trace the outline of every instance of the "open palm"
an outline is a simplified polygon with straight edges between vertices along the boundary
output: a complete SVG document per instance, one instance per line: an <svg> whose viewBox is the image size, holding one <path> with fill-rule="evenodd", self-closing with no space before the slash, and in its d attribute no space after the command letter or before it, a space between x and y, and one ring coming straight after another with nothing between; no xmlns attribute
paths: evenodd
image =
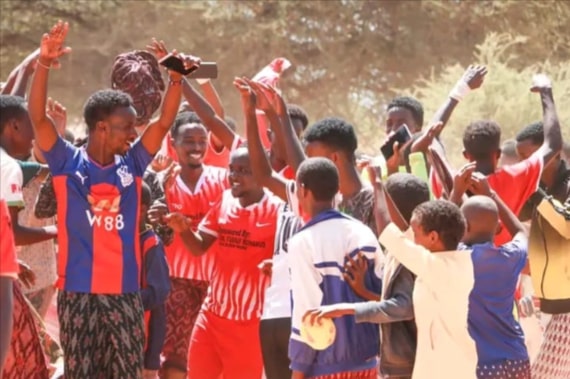
<svg viewBox="0 0 570 379"><path fill-rule="evenodd" d="M40 57L42 60L53 61L70 52L71 48L63 46L69 29L69 24L66 22L58 21L58 23L52 27L49 33L43 34L40 46Z"/></svg>

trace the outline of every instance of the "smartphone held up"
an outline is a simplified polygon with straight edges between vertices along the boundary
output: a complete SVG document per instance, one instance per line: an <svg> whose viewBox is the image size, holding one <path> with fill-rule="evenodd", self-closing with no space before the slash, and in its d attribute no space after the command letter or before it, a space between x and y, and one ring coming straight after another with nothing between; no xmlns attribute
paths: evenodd
<svg viewBox="0 0 570 379"><path fill-rule="evenodd" d="M190 78L197 79L216 79L218 76L218 72L217 63L213 62L201 62L199 66L195 66L187 69L184 65L184 62L179 57L169 54L163 58L159 62L159 64L168 69L179 73Z"/></svg>
<svg viewBox="0 0 570 379"><path fill-rule="evenodd" d="M402 146L412 139L412 135L407 126L404 124L397 129L388 139L386 142L380 149L385 159L388 160L394 153L393 146L395 142L398 142L399 146Z"/></svg>

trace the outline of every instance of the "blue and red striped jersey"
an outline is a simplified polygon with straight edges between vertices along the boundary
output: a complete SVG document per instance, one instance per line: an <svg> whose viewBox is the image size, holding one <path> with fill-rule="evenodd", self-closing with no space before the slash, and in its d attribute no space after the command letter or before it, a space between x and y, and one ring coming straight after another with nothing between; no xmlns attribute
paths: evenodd
<svg viewBox="0 0 570 379"><path fill-rule="evenodd" d="M52 149L44 154L52 174L57 203L59 253L58 258L58 288L70 292L109 294L131 293L140 290L141 252L139 233L139 212L142 176L152 157L138 139L125 156L116 155L113 163L103 167L89 158L85 149L76 147L59 137Z"/></svg>

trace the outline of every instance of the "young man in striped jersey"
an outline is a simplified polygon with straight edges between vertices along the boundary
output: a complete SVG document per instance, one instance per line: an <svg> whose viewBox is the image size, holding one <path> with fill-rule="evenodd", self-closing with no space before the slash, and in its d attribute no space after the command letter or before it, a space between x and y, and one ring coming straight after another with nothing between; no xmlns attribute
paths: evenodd
<svg viewBox="0 0 570 379"><path fill-rule="evenodd" d="M192 231L192 221L178 212L166 216L170 226L178 233L191 254L198 256L207 254L212 261L209 290L193 330L189 351L188 379L218 379L221 373L225 379L245 379L261 377L262 369L261 350L259 340L259 326L267 280L258 267L263 261L272 257L278 210L283 206L283 202L257 184L251 173L249 153L246 147L240 147L232 152L230 157L229 174L230 189L223 192L221 199L213 206L200 224L197 232Z"/></svg>
<svg viewBox="0 0 570 379"><path fill-rule="evenodd" d="M183 112L178 115L172 128L170 142L177 155L180 172L168 180L165 186L165 194L166 206L170 211L179 212L190 219L192 230L197 231L198 225L207 213L219 200L223 191L228 188L228 179L227 170L217 167L204 165L203 161L207 146L207 131L196 114L192 112ZM163 370L166 378L183 377L187 371L188 351L193 327L208 289L209 265L209 256L195 256L189 253L180 236L175 233L172 243L166 247L167 257L169 264L172 290L166 302L167 322L167 330L163 353L164 357Z"/></svg>

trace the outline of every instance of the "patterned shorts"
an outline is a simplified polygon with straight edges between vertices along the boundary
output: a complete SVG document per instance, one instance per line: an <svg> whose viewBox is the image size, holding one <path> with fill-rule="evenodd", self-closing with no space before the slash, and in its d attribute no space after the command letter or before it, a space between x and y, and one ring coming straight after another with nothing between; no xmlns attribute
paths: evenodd
<svg viewBox="0 0 570 379"><path fill-rule="evenodd" d="M202 304L206 296L208 286L208 282L196 280L177 278L171 278L171 290L165 303L167 320L166 325L166 336L162 352L164 356L165 360L163 364L163 368L174 368L183 372L187 372L187 363L190 340L194 326Z"/></svg>
<svg viewBox="0 0 570 379"><path fill-rule="evenodd" d="M60 322L60 335L65 361L65 379L138 379L142 376L143 362L144 328L142 301L138 292L134 293L115 295L104 295L59 291L58 296L58 315Z"/></svg>
<svg viewBox="0 0 570 379"><path fill-rule="evenodd" d="M311 377L311 379L378 379L378 371L376 367L372 369L364 370L351 372L347 372Z"/></svg>
<svg viewBox="0 0 570 379"><path fill-rule="evenodd" d="M12 336L9 349L2 374L0 377L4 379L45 379L49 378L49 373L35 319L31 311L31 306L21 291L18 284L14 282L13 293L14 297L13 316L13 325Z"/></svg>
<svg viewBox="0 0 570 379"><path fill-rule="evenodd" d="M532 379L566 379L570 378L570 313L563 314L553 315L545 330L544 337L538 356L532 367Z"/></svg>
<svg viewBox="0 0 570 379"><path fill-rule="evenodd" d="M528 360L503 360L505 361L496 362L489 364L482 364L477 366L477 379L531 379L530 370L530 364Z"/></svg>

